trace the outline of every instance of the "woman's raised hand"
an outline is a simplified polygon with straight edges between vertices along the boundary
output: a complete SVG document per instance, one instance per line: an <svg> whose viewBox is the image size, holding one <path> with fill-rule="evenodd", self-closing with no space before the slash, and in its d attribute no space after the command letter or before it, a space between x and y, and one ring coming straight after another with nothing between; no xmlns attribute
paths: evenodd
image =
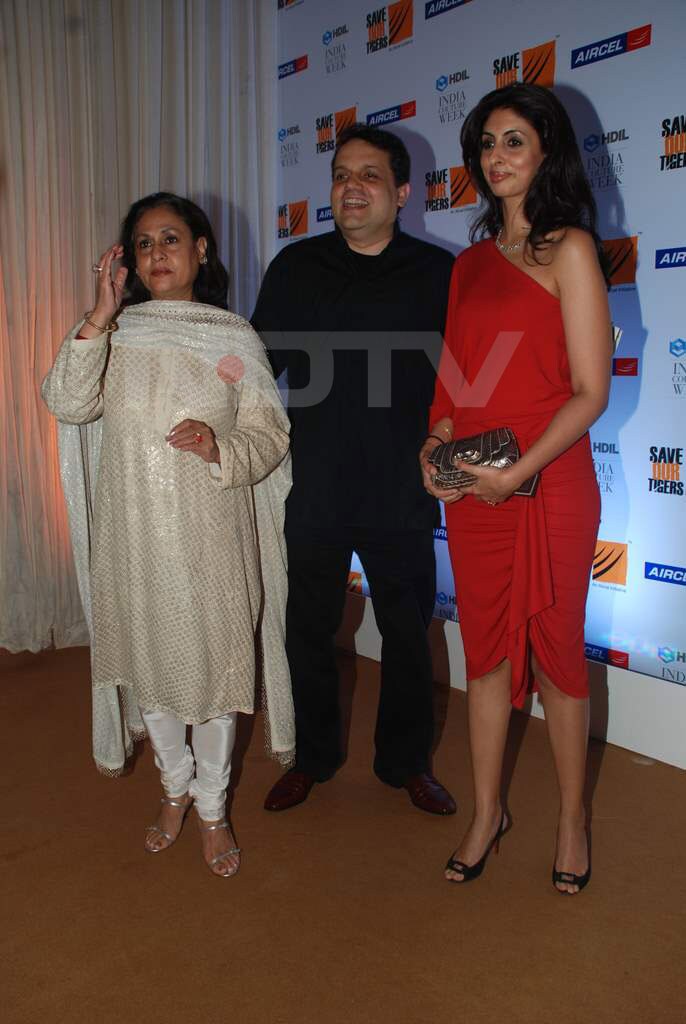
<svg viewBox="0 0 686 1024"><path fill-rule="evenodd" d="M121 303L128 270L122 266L113 275L113 262L123 256L123 247L117 243L103 253L97 264L101 269L97 274L97 280L96 303L90 317L95 323L105 325L112 321Z"/></svg>

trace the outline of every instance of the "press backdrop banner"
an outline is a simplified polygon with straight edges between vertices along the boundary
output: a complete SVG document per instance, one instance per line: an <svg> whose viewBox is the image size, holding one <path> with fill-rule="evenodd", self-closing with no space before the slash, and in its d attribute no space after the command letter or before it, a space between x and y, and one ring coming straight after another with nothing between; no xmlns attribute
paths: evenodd
<svg viewBox="0 0 686 1024"><path fill-rule="evenodd" d="M599 226L614 267L610 297L616 343L610 403L591 435L597 476L602 495L602 520L588 602L587 657L662 678L668 683L686 685L686 497L684 488L686 433L686 326L683 321L686 286L686 94L683 87L686 22L683 1L551 4L544 0L401 0L383 5L363 0L272 0L279 7L279 110L280 204L274 238L278 244L331 230L330 161L338 132L355 120L391 129L403 137L412 156L412 196L401 218L404 230L458 252L468 245L468 229L476 209L476 194L460 162L459 131L466 115L484 93L514 81L534 82L552 88L570 112L599 210ZM438 577L436 616L456 619L454 590L444 529L436 530ZM351 567L350 588L369 593L357 559Z"/></svg>

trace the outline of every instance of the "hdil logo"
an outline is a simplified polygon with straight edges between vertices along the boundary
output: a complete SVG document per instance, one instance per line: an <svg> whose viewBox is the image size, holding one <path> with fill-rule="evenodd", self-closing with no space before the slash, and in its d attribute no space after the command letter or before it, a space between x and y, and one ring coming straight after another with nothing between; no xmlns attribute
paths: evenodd
<svg viewBox="0 0 686 1024"><path fill-rule="evenodd" d="M669 351L675 358L679 359L686 355L686 341L680 338L674 340L669 343Z"/></svg>
<svg viewBox="0 0 686 1024"><path fill-rule="evenodd" d="M287 128L283 128L279 129L278 134L278 138L280 142L284 142L288 138L292 136L300 134L300 128L299 124L294 124Z"/></svg>
<svg viewBox="0 0 686 1024"><path fill-rule="evenodd" d="M658 648L658 657L666 664L671 664L678 661L681 662L686 662L686 652L675 650L666 646Z"/></svg>
<svg viewBox="0 0 686 1024"><path fill-rule="evenodd" d="M594 453L611 454L619 455L619 453L617 445L613 443L601 442L596 442L594 441L592 445L592 449Z"/></svg>
<svg viewBox="0 0 686 1024"><path fill-rule="evenodd" d="M457 85L469 79L468 71L466 68L459 71L454 72L448 75L442 75L437 78L436 83L436 89L440 92L444 92L448 86Z"/></svg>
<svg viewBox="0 0 686 1024"><path fill-rule="evenodd" d="M343 24L332 30L325 31L322 37L322 42L324 46L330 46L334 40L348 33L348 29L347 24Z"/></svg>
<svg viewBox="0 0 686 1024"><path fill-rule="evenodd" d="M624 129L616 131L611 131L602 135L602 143L605 145L610 145L615 144L618 142L628 141L630 137L626 135L626 131Z"/></svg>
<svg viewBox="0 0 686 1024"><path fill-rule="evenodd" d="M593 133L587 136L584 140L584 150L587 152L593 152L602 145L606 146L613 145L619 142L626 142L630 138L626 133L625 129L615 130L600 134Z"/></svg>

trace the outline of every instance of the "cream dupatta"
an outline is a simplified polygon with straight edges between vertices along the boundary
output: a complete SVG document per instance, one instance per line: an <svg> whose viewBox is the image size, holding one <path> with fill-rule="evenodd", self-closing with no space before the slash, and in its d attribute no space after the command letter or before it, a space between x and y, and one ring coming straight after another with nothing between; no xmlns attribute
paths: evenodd
<svg viewBox="0 0 686 1024"><path fill-rule="evenodd" d="M287 564L284 534L284 504L291 485L290 454L264 479L252 486L263 593L263 606L259 630L261 657L261 690L268 752L286 766L294 760L295 732L290 676L285 651L285 619L287 588ZM117 340L135 347L161 344L184 347L215 366L226 356L239 356L245 368L245 381L273 408L287 431L288 421L260 338L245 320L215 307L195 303L154 301L131 307L122 312ZM76 571L85 616L92 639L90 571L94 502L102 435L102 419L81 425L59 422L60 469L68 513ZM92 719L93 756L99 770L110 775L120 774L133 749L133 741L146 733L136 702L128 697L125 686L113 686L93 688ZM78 333L75 327L68 339Z"/></svg>

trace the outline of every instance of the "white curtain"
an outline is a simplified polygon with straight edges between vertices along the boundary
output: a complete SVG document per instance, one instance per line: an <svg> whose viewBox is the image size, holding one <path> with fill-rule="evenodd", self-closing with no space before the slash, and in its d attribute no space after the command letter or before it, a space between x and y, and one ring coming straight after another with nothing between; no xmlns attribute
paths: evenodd
<svg viewBox="0 0 686 1024"><path fill-rule="evenodd" d="M117 238L119 224L132 200L165 189L189 196L206 210L217 234L220 251L230 273L230 307L245 316L251 313L262 272L273 252L276 217L276 3L272 0L2 0L0 7L0 646L16 652L86 642L87 637L76 586L57 465L55 425L40 401L39 385L67 328L93 303L92 261Z"/></svg>

